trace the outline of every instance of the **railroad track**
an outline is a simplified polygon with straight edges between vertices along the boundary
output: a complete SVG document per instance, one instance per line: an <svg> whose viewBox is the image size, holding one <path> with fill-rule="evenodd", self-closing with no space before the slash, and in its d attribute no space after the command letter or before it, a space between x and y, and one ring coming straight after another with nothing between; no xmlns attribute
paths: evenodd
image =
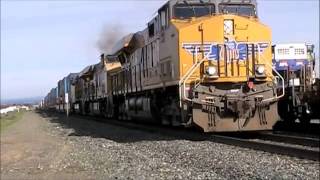
<svg viewBox="0 0 320 180"><path fill-rule="evenodd" d="M298 133L303 134L307 132L310 135L317 136L319 139L319 134L320 124L316 124L314 123L306 125L302 125L299 123L289 123L282 121L280 121L275 124L274 129L276 131L283 131L287 132Z"/></svg>
<svg viewBox="0 0 320 180"><path fill-rule="evenodd" d="M313 147L319 147L319 138L317 138L307 137L302 134L298 136L299 135L292 135L288 134L285 132L263 132L258 134L258 138L262 139L267 140L273 141L286 143L299 145Z"/></svg>
<svg viewBox="0 0 320 180"><path fill-rule="evenodd" d="M251 139L234 137L227 136L213 135L213 138L215 142L226 143L224 144L234 145L246 148L263 151L271 153L280 154L295 157L306 159L310 160L319 161L319 148L313 149L306 148L294 146L291 145L293 144L280 144L276 143L273 141L266 141L262 140L255 141Z"/></svg>
<svg viewBox="0 0 320 180"><path fill-rule="evenodd" d="M260 133L250 138L250 135L243 137L242 135L234 134L233 135L229 134L224 135L222 134L203 133L195 130L182 128L161 126L152 124L138 123L134 123L130 121L111 120L107 120L103 118L82 116L78 115L74 115L74 117L83 119L88 120L88 119L102 122L126 128L144 131L182 139L194 141L208 141L246 148L267 152L284 155L306 159L310 160L319 161L319 139L311 138L305 138L294 136L278 135L267 132ZM296 144L314 148L306 148L299 146L292 146L292 144Z"/></svg>

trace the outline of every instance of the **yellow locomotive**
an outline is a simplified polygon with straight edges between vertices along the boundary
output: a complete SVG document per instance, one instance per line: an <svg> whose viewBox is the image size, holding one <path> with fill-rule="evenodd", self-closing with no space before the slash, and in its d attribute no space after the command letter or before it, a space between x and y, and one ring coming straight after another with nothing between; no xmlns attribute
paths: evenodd
<svg viewBox="0 0 320 180"><path fill-rule="evenodd" d="M278 119L277 106L278 99L283 96L283 92L277 93L276 88L279 84L283 87L283 78L276 72L277 76L273 75L271 44L271 29L260 22L257 16L257 3L253 0L170 0L159 9L157 15L148 23L148 27L142 31L127 36L121 39L106 58L106 62L119 62L122 66L116 72L108 73L111 88L108 101L112 101L112 106L108 107L108 112L120 119L138 119L153 120L165 124L189 126L194 125L202 128L206 132L270 130Z"/></svg>

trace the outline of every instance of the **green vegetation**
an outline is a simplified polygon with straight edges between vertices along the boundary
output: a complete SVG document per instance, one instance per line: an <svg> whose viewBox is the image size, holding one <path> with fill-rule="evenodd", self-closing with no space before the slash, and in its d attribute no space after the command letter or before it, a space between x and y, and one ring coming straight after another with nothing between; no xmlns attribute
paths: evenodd
<svg viewBox="0 0 320 180"><path fill-rule="evenodd" d="M0 133L1 133L8 127L12 125L16 122L21 119L25 111L21 110L19 111L21 112L16 111L12 112L8 112L7 114L3 115L1 115L0 122Z"/></svg>

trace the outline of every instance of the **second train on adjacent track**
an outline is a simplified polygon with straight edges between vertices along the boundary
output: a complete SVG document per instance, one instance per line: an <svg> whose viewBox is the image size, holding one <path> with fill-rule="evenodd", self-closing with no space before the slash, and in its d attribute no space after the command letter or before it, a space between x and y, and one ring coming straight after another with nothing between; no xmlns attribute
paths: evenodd
<svg viewBox="0 0 320 180"><path fill-rule="evenodd" d="M293 123L297 119L299 119L300 123L305 125L309 124L311 119L320 119L319 105L320 107L320 82L319 77L316 77L316 62L314 50L314 45L310 44L302 43L288 43L286 44L277 44L273 46L273 62L274 66L279 73L284 77L285 83L285 95L278 103L278 109L280 117L286 122Z"/></svg>

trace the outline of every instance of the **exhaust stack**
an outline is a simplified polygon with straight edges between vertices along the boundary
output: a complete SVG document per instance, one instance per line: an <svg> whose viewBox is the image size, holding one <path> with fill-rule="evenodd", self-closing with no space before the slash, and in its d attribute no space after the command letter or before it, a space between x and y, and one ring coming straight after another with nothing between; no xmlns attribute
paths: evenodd
<svg viewBox="0 0 320 180"><path fill-rule="evenodd" d="M100 56L100 60L103 65L105 59L104 54L103 52Z"/></svg>

